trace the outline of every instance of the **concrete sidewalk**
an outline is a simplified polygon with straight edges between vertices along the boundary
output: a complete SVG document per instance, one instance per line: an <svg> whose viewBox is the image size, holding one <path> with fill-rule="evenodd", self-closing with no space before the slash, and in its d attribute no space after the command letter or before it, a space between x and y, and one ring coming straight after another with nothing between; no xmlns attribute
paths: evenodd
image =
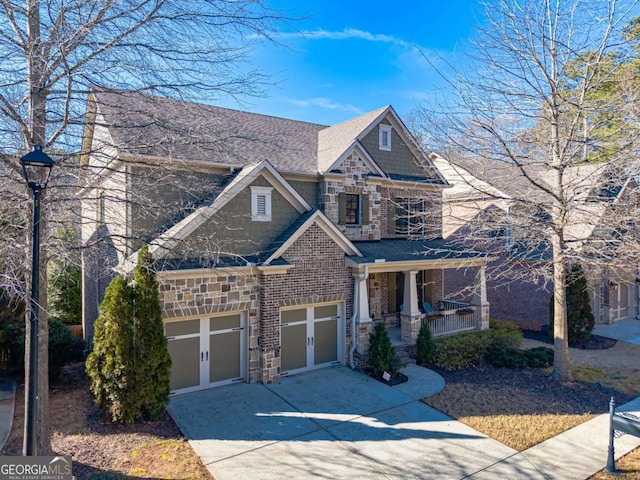
<svg viewBox="0 0 640 480"><path fill-rule="evenodd" d="M12 426L14 414L15 402L15 383L12 379L0 378L0 451L3 449L8 439Z"/></svg>
<svg viewBox="0 0 640 480"><path fill-rule="evenodd" d="M539 478L537 472L541 473L543 478L549 480L583 480L603 469L606 465L609 437L609 413L598 416L594 419L579 425L561 434L505 459L483 471L477 473L469 478L477 480L504 478L514 478L515 472L519 472L517 478ZM628 435L615 439L615 459L619 458L640 445L640 438ZM640 397L633 401L616 408L617 412L629 412L640 418Z"/></svg>
<svg viewBox="0 0 640 480"><path fill-rule="evenodd" d="M640 320L636 319L627 319L625 320L619 320L612 324L596 324L592 333L605 337L628 342L626 343L640 344Z"/></svg>

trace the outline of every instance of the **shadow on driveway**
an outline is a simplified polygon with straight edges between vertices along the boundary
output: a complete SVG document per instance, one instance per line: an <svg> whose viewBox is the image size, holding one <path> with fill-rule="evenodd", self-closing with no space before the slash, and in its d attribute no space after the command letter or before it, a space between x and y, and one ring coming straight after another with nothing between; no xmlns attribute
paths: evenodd
<svg viewBox="0 0 640 480"><path fill-rule="evenodd" d="M516 452L416 400L414 395L386 385L345 367L332 367L284 378L278 385L237 384L171 398L168 410L199 456L218 480L242 478L280 479L285 478L378 478L385 475L406 478L460 478L478 471Z"/></svg>

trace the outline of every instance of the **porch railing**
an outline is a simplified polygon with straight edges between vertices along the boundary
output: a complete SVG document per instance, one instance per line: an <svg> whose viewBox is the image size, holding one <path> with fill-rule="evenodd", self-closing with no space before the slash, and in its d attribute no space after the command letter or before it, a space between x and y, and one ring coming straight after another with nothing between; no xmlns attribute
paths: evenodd
<svg viewBox="0 0 640 480"><path fill-rule="evenodd" d="M439 310L424 315L421 323L427 322L433 337L453 334L476 329L479 322L480 312L478 308L469 304L452 300L439 301Z"/></svg>

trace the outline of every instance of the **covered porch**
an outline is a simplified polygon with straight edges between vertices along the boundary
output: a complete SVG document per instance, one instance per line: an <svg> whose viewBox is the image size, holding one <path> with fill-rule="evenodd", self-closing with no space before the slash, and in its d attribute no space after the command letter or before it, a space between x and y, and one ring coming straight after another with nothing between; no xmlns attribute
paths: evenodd
<svg viewBox="0 0 640 480"><path fill-rule="evenodd" d="M366 256L355 259L351 257L349 265L352 269L355 284L354 311L356 350L362 354L367 351L369 334L376 322L384 322L394 345L415 345L421 325L427 322L434 337L454 334L466 331L486 329L489 324L489 304L486 297L485 258L466 253L445 256L431 251L418 241L402 240L390 240L378 242L358 242L358 247ZM447 269L470 268L475 272L473 284L468 287L473 293L470 302L465 303L453 298L444 298L444 276ZM381 251L386 246L386 252Z"/></svg>

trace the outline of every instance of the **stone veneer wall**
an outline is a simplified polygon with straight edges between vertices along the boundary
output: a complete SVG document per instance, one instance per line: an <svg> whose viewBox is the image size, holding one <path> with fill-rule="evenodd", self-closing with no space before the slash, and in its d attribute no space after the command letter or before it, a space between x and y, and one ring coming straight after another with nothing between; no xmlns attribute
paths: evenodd
<svg viewBox="0 0 640 480"><path fill-rule="evenodd" d="M377 319L381 318L383 309L382 298L383 293L382 280L385 274L383 273L369 273L368 285L369 307L369 312L371 317Z"/></svg>
<svg viewBox="0 0 640 480"><path fill-rule="evenodd" d="M244 312L248 314L247 324L249 352L248 356L249 376L248 381L252 383L259 380L259 351L258 340L260 329L258 314L259 298L259 288L256 277L252 275L233 275L212 271L211 273L187 278L172 278L167 275L159 275L160 291L160 298L164 319L202 317L218 313L229 312Z"/></svg>
<svg viewBox="0 0 640 480"><path fill-rule="evenodd" d="M367 184L366 177L371 171L356 153L352 153L340 167L346 175L339 180L327 180L325 185L324 206L324 213L340 230L352 240L380 240L380 211L381 199L377 186ZM339 225L339 195L343 192L353 194L369 195L369 223L357 226Z"/></svg>
<svg viewBox="0 0 640 480"><path fill-rule="evenodd" d="M260 281L262 289L260 303L260 324L261 330L259 345L261 350L260 367L260 378L263 383L279 382L281 372L280 367L280 307L295 305L307 305L320 302L346 301L345 321L347 328L345 351L347 352L350 340L350 326L353 298L353 278L345 264L345 253L321 228L314 224L295 241L282 257L294 267L283 274L262 275Z"/></svg>

